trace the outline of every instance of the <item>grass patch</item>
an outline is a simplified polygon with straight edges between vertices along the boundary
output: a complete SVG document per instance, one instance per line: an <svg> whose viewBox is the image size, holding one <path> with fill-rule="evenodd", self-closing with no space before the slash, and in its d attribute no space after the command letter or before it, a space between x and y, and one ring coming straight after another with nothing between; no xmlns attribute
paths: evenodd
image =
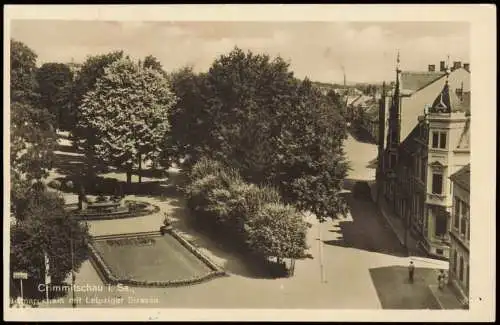
<svg viewBox="0 0 500 325"><path fill-rule="evenodd" d="M174 238L168 234L163 236L149 236L137 238L108 239L95 241L94 246L115 277L119 279L131 279L141 281L167 281L182 280L205 275L213 271L204 263Z"/></svg>

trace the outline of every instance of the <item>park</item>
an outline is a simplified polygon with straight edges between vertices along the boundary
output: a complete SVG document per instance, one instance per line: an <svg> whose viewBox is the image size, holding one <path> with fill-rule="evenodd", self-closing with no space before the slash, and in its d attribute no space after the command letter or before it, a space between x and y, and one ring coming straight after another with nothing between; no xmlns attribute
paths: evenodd
<svg viewBox="0 0 500 325"><path fill-rule="evenodd" d="M373 160L377 154L375 146L359 142L350 135L346 126L344 107L335 91L324 94L309 80L295 78L283 59L236 49L217 58L208 73L195 73L189 68L167 73L156 58L149 56L137 62L121 51L91 56L75 71L63 64L53 63L36 68L36 54L23 43L12 41L12 102L11 271L28 273L24 292L12 278L11 293L39 301L38 307L57 307L49 301L65 298L68 307L109 307L121 302L130 306L145 307L144 301L153 301L146 307L187 308L255 308L440 309L429 287L438 269L446 268L446 263L408 256L394 235L384 222L370 196L370 183L374 180ZM35 283L107 286L114 288L112 292L92 293L92 299L84 292L39 292ZM410 260L416 261L416 280L412 285L405 281L405 270ZM127 293L117 289L123 286L134 288Z"/></svg>

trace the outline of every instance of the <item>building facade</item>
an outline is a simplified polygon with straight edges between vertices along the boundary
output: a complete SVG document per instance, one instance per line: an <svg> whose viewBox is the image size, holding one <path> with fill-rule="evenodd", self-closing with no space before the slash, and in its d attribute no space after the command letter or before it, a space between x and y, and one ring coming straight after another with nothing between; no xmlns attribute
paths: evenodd
<svg viewBox="0 0 500 325"><path fill-rule="evenodd" d="M430 78L425 81L427 85L410 94L405 89L400 80L401 71L397 67L395 87L383 104L389 108L384 114L387 122L384 126L384 145L379 145L379 172L377 173L379 190L388 206L392 207L394 214L401 219L408 231L419 243L421 248L430 255L447 259L450 255L450 239L448 231L450 227L450 215L452 203L450 176L462 167L468 164L470 159L470 90L468 92L469 72L456 66L455 70L451 72L447 71L429 83ZM413 124L410 124L410 118L413 113ZM415 109L416 104L421 105L419 110Z"/></svg>
<svg viewBox="0 0 500 325"><path fill-rule="evenodd" d="M449 177L452 183L453 202L452 207L452 218L450 230L450 248L449 281L462 301L468 302L469 292L469 268L470 264L469 253L470 229L470 165L467 165Z"/></svg>

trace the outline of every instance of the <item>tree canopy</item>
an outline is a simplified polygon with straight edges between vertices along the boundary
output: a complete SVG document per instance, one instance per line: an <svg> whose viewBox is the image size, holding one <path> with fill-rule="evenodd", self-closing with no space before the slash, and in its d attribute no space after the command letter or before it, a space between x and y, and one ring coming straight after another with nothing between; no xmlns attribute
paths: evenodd
<svg viewBox="0 0 500 325"><path fill-rule="evenodd" d="M84 96L80 109L79 127L90 131L94 136L94 142L91 146L92 152L101 160L111 165L119 167L126 167L130 174L134 163L138 163L143 159L158 159L165 136L170 127L167 117L176 100L175 96L170 90L168 81L161 72L135 63L128 58L124 58L111 63L102 77L97 80L95 87Z"/></svg>
<svg viewBox="0 0 500 325"><path fill-rule="evenodd" d="M58 128L69 129L71 126L71 121L75 112L73 112L71 104L73 87L73 73L67 64L59 63L44 63L38 70L36 76L40 92L40 101L41 105L47 108L54 117L54 126Z"/></svg>
<svg viewBox="0 0 500 325"><path fill-rule="evenodd" d="M285 201L302 209L311 210L322 220L345 212L345 207L338 195L347 167L342 146L347 134L339 98L330 94L325 95L308 80L301 81L295 78L289 68L289 64L279 57L273 59L267 55L255 54L236 48L231 52L216 59L206 75L196 76L189 70L182 70L173 77L173 88L180 100L172 120L172 141L180 147L189 148L188 153L195 153L194 161L203 155L224 162L237 169L246 180L259 184L271 184L279 189Z"/></svg>

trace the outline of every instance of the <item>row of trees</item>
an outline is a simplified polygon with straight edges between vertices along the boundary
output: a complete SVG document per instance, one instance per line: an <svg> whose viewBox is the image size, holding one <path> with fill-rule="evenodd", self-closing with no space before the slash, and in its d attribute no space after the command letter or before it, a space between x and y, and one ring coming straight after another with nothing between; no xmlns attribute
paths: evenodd
<svg viewBox="0 0 500 325"><path fill-rule="evenodd" d="M144 157L168 167L172 162L184 161L183 167L189 168L203 156L225 162L237 169L245 180L257 184L266 183L276 187L285 201L302 210L310 210L322 220L345 212L345 206L338 195L347 167L342 146L346 131L340 100L334 91L324 94L308 80L298 80L289 69L289 64L279 57L273 59L266 55L255 54L236 48L231 52L216 59L207 73L194 73L189 67L167 74L156 59L150 55L142 62L134 62L121 51L87 58L75 78L73 102L70 106L76 111L65 115L76 116L71 132L78 145L85 150L89 168L87 174L95 172L98 166L97 162L122 168L127 171L129 183L133 169L140 168Z"/></svg>
<svg viewBox="0 0 500 325"><path fill-rule="evenodd" d="M214 227L231 240L232 245L248 250L260 257L266 258L275 257L279 262L285 258L295 259L305 257L306 243L306 234L308 225L303 219L301 215L294 207L282 203L279 193L273 188L266 186L259 186L245 182L236 170L228 167L219 162L203 158L193 166L189 175L190 183L186 190L189 206L193 211L198 222L210 227Z"/></svg>
<svg viewBox="0 0 500 325"><path fill-rule="evenodd" d="M43 283L45 274L45 259L46 253L49 260L50 269L49 274L54 282L62 282L71 270L70 241L74 241L74 266L78 269L86 257L86 241L88 237L88 229L69 217L64 210L64 202L60 195L48 191L44 183L53 162L56 137L53 115L47 105L48 100L44 95L43 80L39 77L44 74L36 66L36 54L21 42L11 41L10 109L11 117L10 140L11 214L13 218L10 230L11 239L10 262L11 272L20 271L28 272L31 284ZM57 97L57 101L63 100Z"/></svg>

